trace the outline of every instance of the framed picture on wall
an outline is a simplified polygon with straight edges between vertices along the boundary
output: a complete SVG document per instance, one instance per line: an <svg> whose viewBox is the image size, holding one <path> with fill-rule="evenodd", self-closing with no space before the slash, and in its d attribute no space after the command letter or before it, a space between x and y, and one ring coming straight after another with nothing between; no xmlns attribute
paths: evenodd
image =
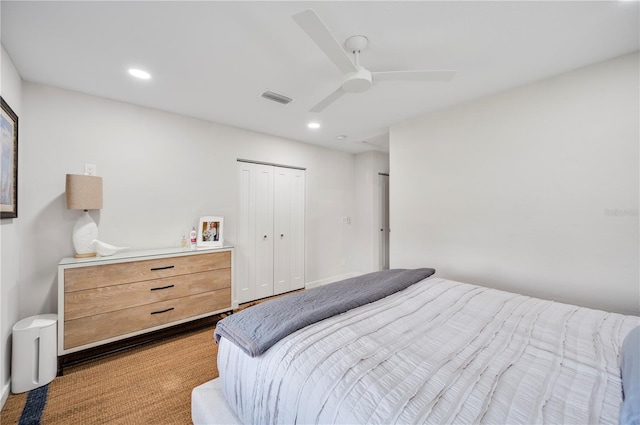
<svg viewBox="0 0 640 425"><path fill-rule="evenodd" d="M18 167L18 117L1 96L0 103L1 107L0 112L0 218L17 218L17 189Z"/></svg>
<svg viewBox="0 0 640 425"><path fill-rule="evenodd" d="M205 216L200 218L198 230L198 234L197 247L223 247L223 216Z"/></svg>

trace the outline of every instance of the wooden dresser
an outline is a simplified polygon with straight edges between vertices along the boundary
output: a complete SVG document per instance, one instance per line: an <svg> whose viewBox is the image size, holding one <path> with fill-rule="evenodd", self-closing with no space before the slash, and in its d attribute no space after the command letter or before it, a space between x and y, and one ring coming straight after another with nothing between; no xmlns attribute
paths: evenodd
<svg viewBox="0 0 640 425"><path fill-rule="evenodd" d="M238 306L232 303L232 247L190 250L171 249L129 252L109 257L96 257L87 259L65 258L58 264L58 357L68 354L197 319L232 310Z"/></svg>

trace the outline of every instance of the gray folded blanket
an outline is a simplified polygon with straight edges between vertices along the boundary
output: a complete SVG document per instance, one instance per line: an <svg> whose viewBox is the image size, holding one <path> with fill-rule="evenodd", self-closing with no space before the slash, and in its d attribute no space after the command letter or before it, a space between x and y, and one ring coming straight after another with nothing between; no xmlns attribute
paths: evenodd
<svg viewBox="0 0 640 425"><path fill-rule="evenodd" d="M429 268L419 269L393 269L370 273L327 285L295 293L258 304L223 319L217 323L214 335L216 343L223 337L233 342L251 357L259 356L284 337L302 328L332 316L340 314L357 307L376 301L408 287L434 274L436 270Z"/></svg>

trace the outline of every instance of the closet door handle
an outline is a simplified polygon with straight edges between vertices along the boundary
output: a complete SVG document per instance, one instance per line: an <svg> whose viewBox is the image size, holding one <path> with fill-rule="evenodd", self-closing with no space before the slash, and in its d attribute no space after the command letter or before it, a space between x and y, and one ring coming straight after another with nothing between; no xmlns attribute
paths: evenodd
<svg viewBox="0 0 640 425"><path fill-rule="evenodd" d="M172 266L169 266L153 268L149 269L152 271L156 271L170 269L174 268L176 266L170 265Z"/></svg>
<svg viewBox="0 0 640 425"><path fill-rule="evenodd" d="M284 234L282 234L280 236L282 240L284 238Z"/></svg>
<svg viewBox="0 0 640 425"><path fill-rule="evenodd" d="M162 287L150 288L151 291L153 291L167 289L171 288L175 286L176 285L172 284L167 286Z"/></svg>
<svg viewBox="0 0 640 425"><path fill-rule="evenodd" d="M173 307L169 308L164 310L152 312L150 314L152 315L159 314L171 311L171 310L175 310L174 309Z"/></svg>

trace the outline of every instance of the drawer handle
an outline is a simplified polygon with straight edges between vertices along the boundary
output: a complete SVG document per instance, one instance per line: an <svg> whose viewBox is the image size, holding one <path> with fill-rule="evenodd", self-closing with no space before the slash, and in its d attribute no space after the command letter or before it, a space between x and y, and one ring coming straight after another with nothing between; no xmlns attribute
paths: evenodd
<svg viewBox="0 0 640 425"><path fill-rule="evenodd" d="M171 288L175 286L174 284L170 284L172 285L164 286L165 287L150 288L151 291L161 290Z"/></svg>
<svg viewBox="0 0 640 425"><path fill-rule="evenodd" d="M152 271L156 271L160 270L171 269L175 267L172 265L170 266L169 266L153 268L149 269Z"/></svg>
<svg viewBox="0 0 640 425"><path fill-rule="evenodd" d="M152 312L150 313L151 315L164 313L175 309L172 307L164 310Z"/></svg>

